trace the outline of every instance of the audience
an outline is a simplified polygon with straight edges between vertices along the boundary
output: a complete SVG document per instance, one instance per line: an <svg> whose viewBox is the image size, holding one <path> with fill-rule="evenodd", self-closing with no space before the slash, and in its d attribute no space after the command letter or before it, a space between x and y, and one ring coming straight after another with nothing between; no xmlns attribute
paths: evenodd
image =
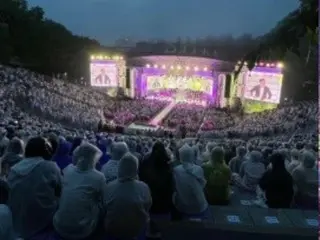
<svg viewBox="0 0 320 240"><path fill-rule="evenodd" d="M25 240L38 239L48 239L53 236L55 240L68 239L96 239L101 235L117 238L129 238L158 233L155 219L163 216L174 220L207 218L209 205L232 205L242 192L252 196L251 203L258 203L252 207L318 209L318 182L317 159L318 146L317 123L317 103L311 101L282 106L272 110L240 116L235 113L213 107L177 103L164 119L157 131L129 128L130 123L147 123L170 103L156 100L119 100L108 96L98 89L86 88L36 74L24 69L0 66L0 192L0 239L12 240L19 237ZM101 119L124 127L124 133L105 132L98 133L94 130ZM185 126L187 138L182 139L176 134L181 125Z"/></svg>

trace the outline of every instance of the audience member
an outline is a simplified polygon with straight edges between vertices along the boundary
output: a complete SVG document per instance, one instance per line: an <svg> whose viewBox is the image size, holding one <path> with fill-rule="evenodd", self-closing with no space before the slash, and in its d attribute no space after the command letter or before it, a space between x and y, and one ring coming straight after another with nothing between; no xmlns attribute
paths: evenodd
<svg viewBox="0 0 320 240"><path fill-rule="evenodd" d="M229 201L230 190L231 172L230 168L226 164L224 158L224 150L220 147L215 147L211 153L211 161L203 165L204 174L206 181L205 193L209 204L212 205L228 205Z"/></svg>

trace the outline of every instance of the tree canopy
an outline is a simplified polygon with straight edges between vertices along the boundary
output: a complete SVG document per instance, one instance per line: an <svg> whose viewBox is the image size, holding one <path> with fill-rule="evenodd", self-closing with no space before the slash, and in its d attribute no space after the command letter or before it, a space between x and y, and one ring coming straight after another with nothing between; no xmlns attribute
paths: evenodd
<svg viewBox="0 0 320 240"><path fill-rule="evenodd" d="M289 51L301 57L306 57L306 56L302 56L301 47L301 42L307 38L309 47L307 53L307 58L309 56L311 48L318 44L318 0L300 0L300 7L289 14L281 21L267 34L261 37L261 42L257 48L247 54L243 59L242 65L245 60L248 64L248 69L253 69L255 62L268 58L272 58L275 56L270 56L270 53L276 53L276 58L279 60L283 60L287 52ZM309 59L305 58L307 64Z"/></svg>
<svg viewBox="0 0 320 240"><path fill-rule="evenodd" d="M81 76L82 68L87 69L87 66L80 66L86 62L80 61L87 59L89 51L95 51L101 47L97 41L84 37L74 35L62 25L44 17L44 12L42 8L38 7L28 7L27 0L2 0L0 3L0 61L6 63L18 63L47 74L68 72L72 76Z"/></svg>

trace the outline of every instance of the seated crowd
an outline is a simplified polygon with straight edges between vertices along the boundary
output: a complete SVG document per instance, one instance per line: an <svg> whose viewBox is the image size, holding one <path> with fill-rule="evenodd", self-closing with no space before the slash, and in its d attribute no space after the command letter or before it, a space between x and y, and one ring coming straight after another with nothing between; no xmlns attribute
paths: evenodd
<svg viewBox="0 0 320 240"><path fill-rule="evenodd" d="M203 120L205 109L203 106L186 103L177 103L173 109L169 113L165 118L162 123L163 126L170 129L175 129L183 123L186 127L187 131L190 133L195 133L198 131L201 124Z"/></svg>
<svg viewBox="0 0 320 240"><path fill-rule="evenodd" d="M93 106L102 106L102 93L96 93L94 100L89 100L90 94L77 85L76 92L67 94L67 88L61 86L51 90L52 84L39 76L22 69L14 69L1 67L0 72L2 90L0 96L0 239L11 240L21 238L28 240L50 239L54 240L89 239L143 239L147 236L161 237L155 221L159 216L176 221L193 218L205 219L209 217L209 205L231 205L237 191L250 192L253 196L251 201L254 206L264 208L292 208L317 209L318 203L317 139L316 128L316 104L308 102L264 113L249 115L235 121L237 125L229 126L221 124L221 131L198 132L198 138L189 138L183 139L156 135L152 136L99 133L92 131L99 119L99 114ZM189 132L197 132L206 113L204 108L192 108L183 104L178 104L165 121L167 125L170 119L184 119ZM157 111L158 102L145 103L147 111ZM77 90L89 98L77 99ZM117 102L115 109L125 106ZM143 115L142 109L133 109ZM221 118L226 117L224 113L218 114ZM197 127L192 126L197 121ZM41 81L46 82L43 87Z"/></svg>

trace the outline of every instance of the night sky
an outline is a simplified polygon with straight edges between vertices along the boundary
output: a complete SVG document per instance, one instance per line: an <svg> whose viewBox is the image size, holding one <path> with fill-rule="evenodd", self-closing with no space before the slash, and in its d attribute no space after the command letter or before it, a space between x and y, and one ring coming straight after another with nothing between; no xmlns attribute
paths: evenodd
<svg viewBox="0 0 320 240"><path fill-rule="evenodd" d="M47 17L61 23L74 33L96 39L104 44L113 44L116 39L128 37L134 40L161 39L173 40L179 36L183 38L189 37L190 38L204 37L209 35L218 36L231 34L237 36L247 33L253 34L255 36L263 34L267 32L276 25L276 23L291 11L297 8L299 4L299 0L161 0L52 0L28 0L30 6L38 5L44 9Z"/></svg>

